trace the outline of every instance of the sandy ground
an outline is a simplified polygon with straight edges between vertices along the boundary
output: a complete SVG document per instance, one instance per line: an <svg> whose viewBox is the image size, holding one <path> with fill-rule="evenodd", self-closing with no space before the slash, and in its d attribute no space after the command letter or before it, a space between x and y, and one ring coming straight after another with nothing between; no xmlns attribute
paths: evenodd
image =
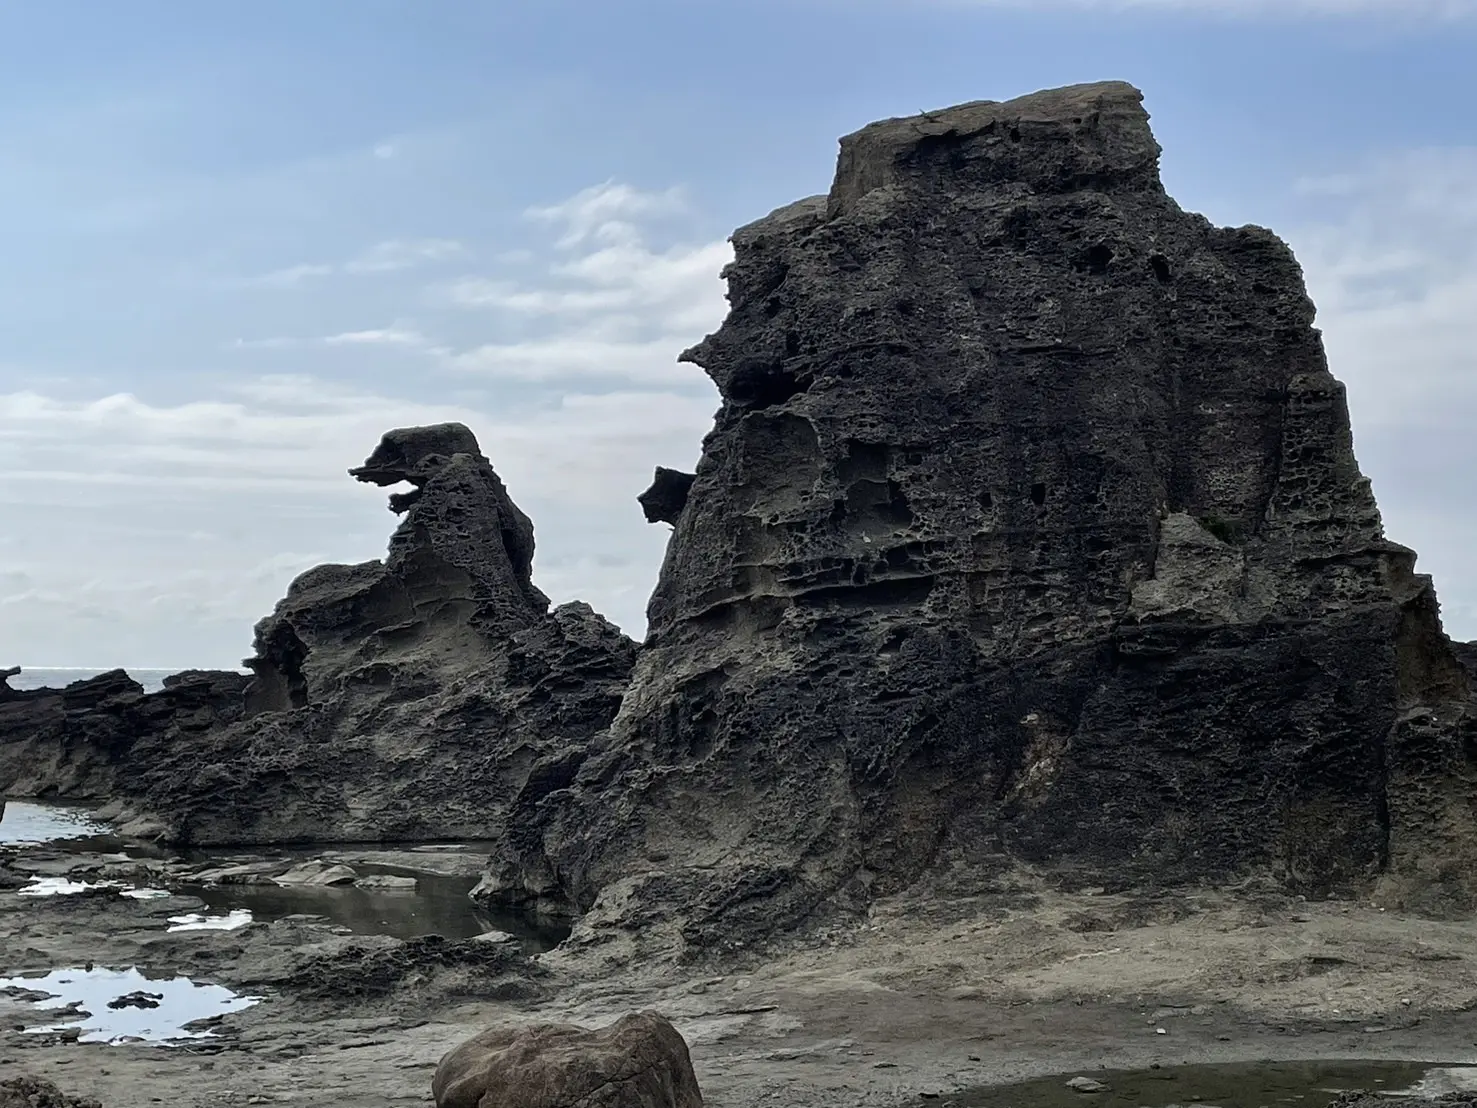
<svg viewBox="0 0 1477 1108"><path fill-rule="evenodd" d="M947 1102L961 1088L1044 1075L1186 1062L1337 1058L1477 1061L1477 922L1431 922L1348 902L1302 902L1255 889L1166 892L1154 895L1060 894L1024 876L1012 894L959 901L897 899L877 904L869 921L802 939L783 953L740 968L679 966L666 961L616 966L577 944L543 956L526 989L513 971L492 979L453 968L414 967L385 995L365 996L349 970L335 988L308 996L284 980L283 966L333 962L350 940L310 921L285 921L232 932L166 933L163 918L192 906L189 901L128 901L116 897L32 898L0 891L0 976L85 963L175 971L265 996L264 1003L224 1020L217 1040L175 1047L81 1044L17 1031L36 1017L18 998L0 998L0 1078L33 1073L112 1108L287 1103L338 1108L430 1103L430 1078L440 1056L460 1040L488 1025L554 1020L596 1025L635 1009L654 1008L670 1017L687 1038L707 1102L716 1108L780 1105L819 1108Z"/></svg>

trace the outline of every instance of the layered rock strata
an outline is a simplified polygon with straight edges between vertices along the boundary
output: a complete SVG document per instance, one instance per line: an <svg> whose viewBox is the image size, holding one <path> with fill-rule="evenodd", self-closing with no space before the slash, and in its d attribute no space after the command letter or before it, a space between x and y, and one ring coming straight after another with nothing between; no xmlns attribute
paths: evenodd
<svg viewBox="0 0 1477 1108"><path fill-rule="evenodd" d="M915 885L966 896L1021 861L1091 884L1224 880L1264 872L1309 895L1380 886L1393 901L1436 910L1470 903L1477 822L1470 679L1441 630L1434 593L1411 551L1385 538L1371 488L1355 461L1343 388L1329 371L1299 267L1287 245L1262 227L1218 228L1167 197L1140 92L1107 82L884 121L844 138L831 191L780 209L734 234L727 321L683 358L707 371L723 398L694 479L674 498L659 481L642 499L647 516L676 524L649 612L650 634L611 731L528 812L519 856L495 864L482 893L639 922L672 919L689 946L790 926L824 906L855 905Z"/></svg>

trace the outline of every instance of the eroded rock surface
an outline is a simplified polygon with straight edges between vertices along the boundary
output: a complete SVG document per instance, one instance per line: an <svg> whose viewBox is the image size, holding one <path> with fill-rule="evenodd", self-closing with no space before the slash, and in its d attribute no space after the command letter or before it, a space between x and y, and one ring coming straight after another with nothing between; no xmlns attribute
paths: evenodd
<svg viewBox="0 0 1477 1108"><path fill-rule="evenodd" d="M843 139L832 191L783 208L735 233L727 322L684 356L711 376L724 400L682 508L656 514L677 524L649 610L650 634L615 724L553 802L529 811L519 857L493 869L483 891L504 900L557 901L636 927L672 922L680 946L748 938L918 883L957 896L987 888L999 869L1024 861L1094 884L1189 881L1268 872L1307 894L1366 888L1431 911L1470 903L1476 785L1469 678L1441 630L1434 593L1411 551L1390 541L1354 456L1343 388L1329 372L1299 267L1286 244L1262 227L1219 228L1175 205L1158 180L1158 149L1137 89L1107 82L879 122Z"/></svg>
<svg viewBox="0 0 1477 1108"><path fill-rule="evenodd" d="M437 1108L701 1108L703 1101L684 1039L666 1019L652 1011L627 1015L597 1031L562 1023L519 1028L497 1028L480 1033L449 1052L438 1065L432 1084Z"/></svg>

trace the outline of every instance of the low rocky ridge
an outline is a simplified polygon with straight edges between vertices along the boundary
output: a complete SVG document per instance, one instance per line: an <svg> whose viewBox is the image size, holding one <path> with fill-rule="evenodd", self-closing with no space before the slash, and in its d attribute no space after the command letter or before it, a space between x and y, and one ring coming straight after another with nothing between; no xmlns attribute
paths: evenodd
<svg viewBox="0 0 1477 1108"><path fill-rule="evenodd" d="M0 692L0 761L39 791L123 795L174 841L221 843L470 837L501 841L477 893L496 902L584 916L577 940L632 931L664 950L722 950L908 889L946 899L1000 892L1004 874L1027 865L1066 885L1122 887L1272 876L1296 894L1379 893L1384 903L1437 914L1471 909L1477 845L1477 734L1469 669L1477 652L1445 638L1433 589L1408 549L1389 541L1355 456L1342 386L1329 372L1299 268L1288 247L1263 228L1219 229L1166 196L1140 93L1108 82L882 121L844 139L831 192L785 207L735 233L727 322L683 357L706 370L723 398L695 475L660 468L640 508L673 528L641 651L585 604L550 607L530 579L534 534L465 426L391 431L355 477L411 489L390 498L402 520L385 561L309 570L257 630L250 684L197 674L203 698L143 696L120 674L45 695Z"/></svg>
<svg viewBox="0 0 1477 1108"><path fill-rule="evenodd" d="M1287 245L1261 227L1217 228L1167 197L1140 92L1105 82L876 123L843 140L832 191L783 208L734 234L727 322L684 356L711 376L723 399L690 488L661 472L643 507L676 526L649 610L650 631L619 714L571 782L537 809L538 849L493 867L483 892L543 904L556 897L600 922L655 928L681 948L753 936L908 887L967 897L1021 861L1083 884L1174 883L1269 873L1306 895L1378 887L1389 902L1436 912L1471 906L1476 744L1469 677L1442 631L1435 596L1412 551L1390 541L1354 456L1343 388L1329 371L1299 268Z"/></svg>

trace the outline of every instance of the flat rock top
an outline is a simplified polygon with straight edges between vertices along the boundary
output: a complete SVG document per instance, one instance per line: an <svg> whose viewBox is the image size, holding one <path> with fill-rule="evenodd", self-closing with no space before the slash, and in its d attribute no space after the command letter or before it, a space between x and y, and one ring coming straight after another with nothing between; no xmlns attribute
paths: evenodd
<svg viewBox="0 0 1477 1108"><path fill-rule="evenodd" d="M942 164L955 179L969 162L987 166L986 180L1021 182L1041 191L1073 188L1089 177L1099 184L1110 181L1158 189L1157 162L1160 149L1151 132L1142 92L1126 82L1110 81L1045 90L1003 102L981 100L929 112L875 122L841 139L836 176L829 197L829 214L833 216L848 209L867 192L928 172L930 165Z"/></svg>

